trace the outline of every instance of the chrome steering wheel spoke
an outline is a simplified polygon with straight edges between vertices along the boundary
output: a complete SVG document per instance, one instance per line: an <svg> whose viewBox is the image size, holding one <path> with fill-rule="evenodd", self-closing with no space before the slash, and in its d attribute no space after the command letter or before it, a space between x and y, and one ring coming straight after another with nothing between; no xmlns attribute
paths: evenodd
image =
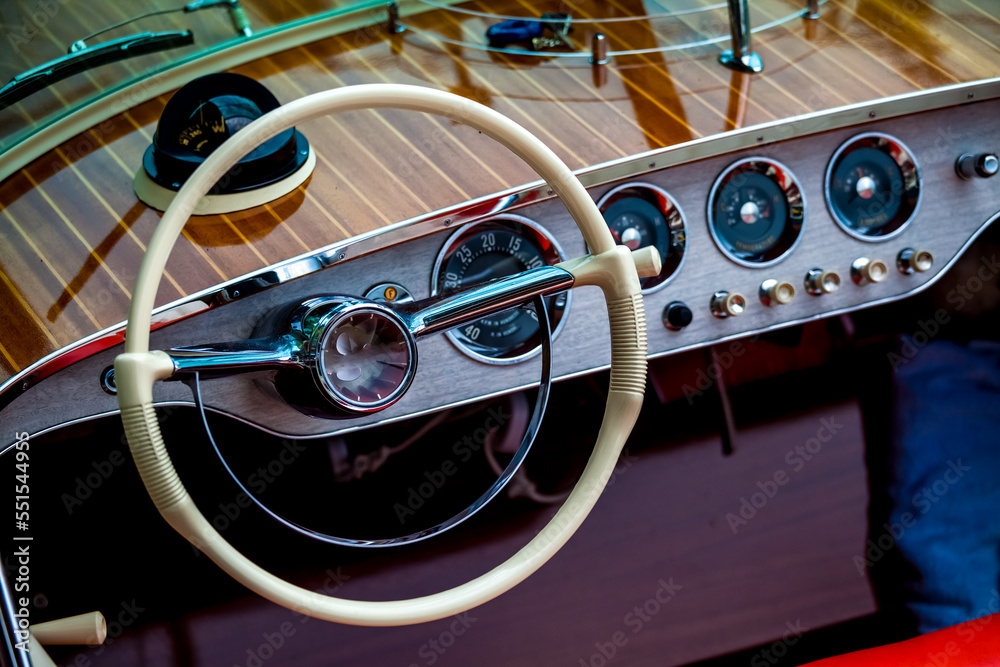
<svg viewBox="0 0 1000 667"><path fill-rule="evenodd" d="M548 296L570 289L575 281L573 275L558 266L542 266L480 284L461 291L400 305L396 310L402 315L411 333L417 337L443 332L519 305L539 296Z"/></svg>
<svg viewBox="0 0 1000 667"><path fill-rule="evenodd" d="M556 266L542 266L471 287L459 292L408 303L392 305L351 296L317 296L284 307L264 319L253 339L166 349L174 370L169 380L186 380L197 374L202 378L216 378L255 372L269 372L279 394L293 407L312 416L331 418L354 417L383 410L402 398L414 378L417 364L416 339L444 331L572 287L574 280L572 273Z"/></svg>

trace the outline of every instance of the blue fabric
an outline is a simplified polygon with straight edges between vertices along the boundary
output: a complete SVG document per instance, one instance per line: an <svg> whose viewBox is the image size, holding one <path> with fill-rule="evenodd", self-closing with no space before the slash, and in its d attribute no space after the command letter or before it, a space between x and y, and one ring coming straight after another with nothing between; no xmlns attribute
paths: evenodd
<svg viewBox="0 0 1000 667"><path fill-rule="evenodd" d="M889 494L892 507L887 531L905 564L904 603L916 616L921 634L998 611L1000 607L1000 449L1000 343L979 341L964 344L936 339L919 346L911 339L903 338L901 348L909 360L897 365L893 380L895 394Z"/></svg>

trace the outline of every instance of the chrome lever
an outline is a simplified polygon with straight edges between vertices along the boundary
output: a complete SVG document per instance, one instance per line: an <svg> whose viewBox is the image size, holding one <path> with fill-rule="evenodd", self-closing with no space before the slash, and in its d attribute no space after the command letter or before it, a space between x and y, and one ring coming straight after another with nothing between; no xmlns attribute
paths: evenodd
<svg viewBox="0 0 1000 667"><path fill-rule="evenodd" d="M482 318L487 315L514 307L535 297L552 295L570 289L574 283L574 276L564 269L554 266L544 266L496 279L459 292L396 306L394 310L402 317L410 332L416 337L442 332Z"/></svg>
<svg viewBox="0 0 1000 667"><path fill-rule="evenodd" d="M302 347L301 342L290 334L274 338L251 339L247 340L172 348L165 351L174 363L174 374L170 379L182 379L199 372L203 377L216 377L291 366L299 368L304 366L300 359Z"/></svg>

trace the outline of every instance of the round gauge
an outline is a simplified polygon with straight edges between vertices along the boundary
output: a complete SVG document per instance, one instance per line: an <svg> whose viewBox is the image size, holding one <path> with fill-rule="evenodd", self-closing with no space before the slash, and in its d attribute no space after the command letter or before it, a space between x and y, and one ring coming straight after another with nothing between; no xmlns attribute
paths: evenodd
<svg viewBox="0 0 1000 667"><path fill-rule="evenodd" d="M778 262L792 250L800 238L805 218L805 201L800 185L788 168L776 161L760 157L752 157L732 163L717 179L709 195L708 212L709 229L718 247L732 260L742 265L752 267L765 267Z"/></svg>
<svg viewBox="0 0 1000 667"><path fill-rule="evenodd" d="M656 247L662 260L662 269L658 275L640 280L643 290L648 292L665 284L678 270L683 260L686 241L685 219L676 202L664 191L649 184L627 184L612 189L597 204L616 242L632 250L650 246Z"/></svg>
<svg viewBox="0 0 1000 667"><path fill-rule="evenodd" d="M827 205L836 222L850 235L866 241L881 241L899 234L915 215L920 197L920 183L919 170L908 148L895 138L877 133L868 133L851 138L834 153L827 170L825 182Z"/></svg>
<svg viewBox="0 0 1000 667"><path fill-rule="evenodd" d="M470 225L451 235L437 257L432 274L432 295L451 293L500 277L562 261L564 257L555 240L542 228L528 219L511 215ZM514 363L532 357L540 351L541 340L537 316L533 309L519 307L491 315L447 332L448 337L464 352L479 360L496 364ZM569 300L569 293L564 293L545 300L557 333Z"/></svg>

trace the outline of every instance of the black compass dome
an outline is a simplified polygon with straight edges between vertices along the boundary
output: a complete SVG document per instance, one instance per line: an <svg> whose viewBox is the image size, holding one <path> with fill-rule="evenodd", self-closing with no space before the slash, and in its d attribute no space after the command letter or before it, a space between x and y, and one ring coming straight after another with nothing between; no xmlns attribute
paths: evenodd
<svg viewBox="0 0 1000 667"><path fill-rule="evenodd" d="M201 163L224 141L254 120L279 107L280 103L270 91L260 83L246 76L232 73L217 73L198 78L177 91L164 108L152 143L143 156L143 167L156 184L176 191ZM309 150L305 137L292 127L269 139L240 160L214 187L211 194L227 194L260 188L285 178L296 171L306 162Z"/></svg>

